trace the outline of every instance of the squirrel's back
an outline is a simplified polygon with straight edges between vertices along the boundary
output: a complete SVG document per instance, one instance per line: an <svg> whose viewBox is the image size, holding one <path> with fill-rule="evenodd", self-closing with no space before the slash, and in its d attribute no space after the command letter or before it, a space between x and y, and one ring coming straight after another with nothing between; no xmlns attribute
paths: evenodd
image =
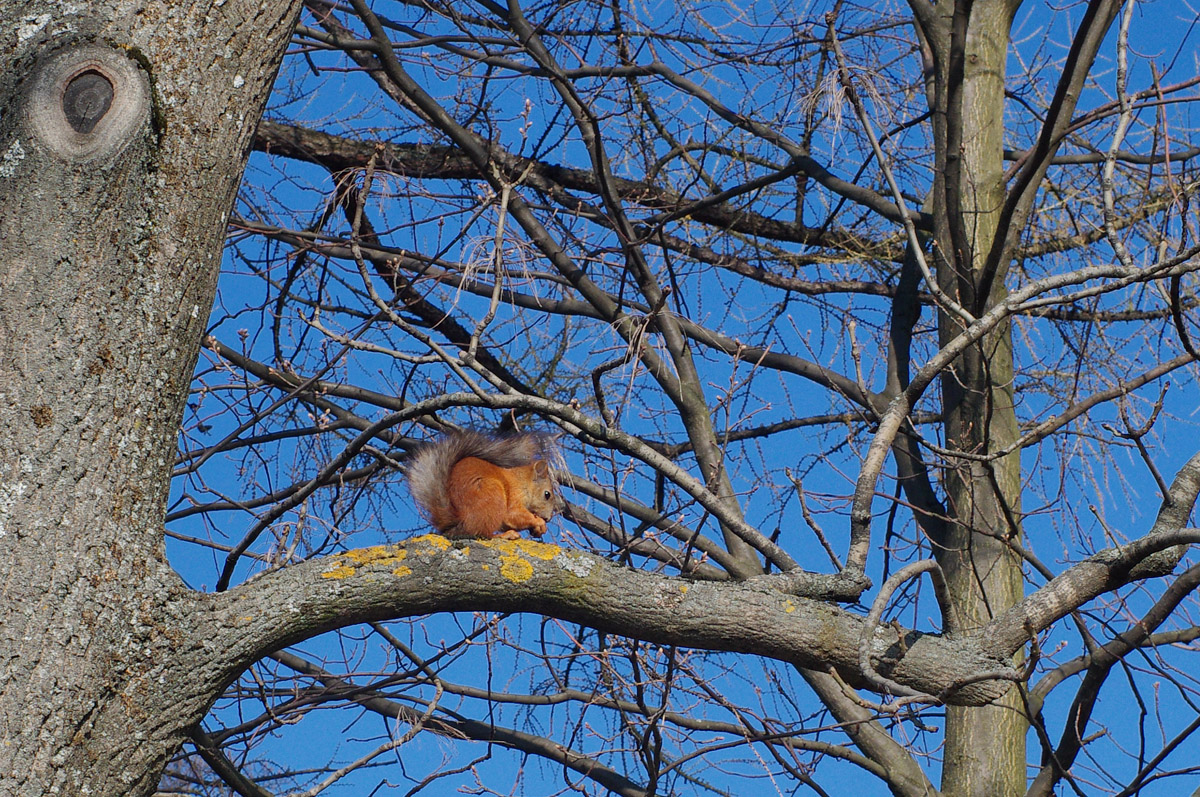
<svg viewBox="0 0 1200 797"><path fill-rule="evenodd" d="M545 521L552 517L556 508L555 488L546 460L553 456L553 436L541 433L526 433L498 436L470 430L449 433L434 443L425 445L414 454L407 469L409 487L421 510L437 530L448 536L472 537L519 536L516 532L526 528L539 537L545 530Z"/></svg>

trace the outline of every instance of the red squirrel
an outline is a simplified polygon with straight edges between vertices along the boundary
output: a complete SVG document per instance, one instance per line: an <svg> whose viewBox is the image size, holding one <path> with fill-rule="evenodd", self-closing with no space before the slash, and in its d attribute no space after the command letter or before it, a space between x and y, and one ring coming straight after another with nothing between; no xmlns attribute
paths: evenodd
<svg viewBox="0 0 1200 797"><path fill-rule="evenodd" d="M552 453L552 436L535 432L497 437L473 430L449 433L439 440L420 449L413 457L407 469L409 487L422 513L441 534L449 538L519 539L521 530L528 529L533 536L540 537L546 532L546 521L553 517L557 506L555 484L546 460Z"/></svg>

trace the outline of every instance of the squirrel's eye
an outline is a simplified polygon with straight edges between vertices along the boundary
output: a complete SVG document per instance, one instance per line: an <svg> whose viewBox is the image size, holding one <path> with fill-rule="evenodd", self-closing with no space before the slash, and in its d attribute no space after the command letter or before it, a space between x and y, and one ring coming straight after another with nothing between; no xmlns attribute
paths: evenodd
<svg viewBox="0 0 1200 797"><path fill-rule="evenodd" d="M549 499L553 496L552 495L551 491L547 490L545 491L544 492L544 498Z"/></svg>

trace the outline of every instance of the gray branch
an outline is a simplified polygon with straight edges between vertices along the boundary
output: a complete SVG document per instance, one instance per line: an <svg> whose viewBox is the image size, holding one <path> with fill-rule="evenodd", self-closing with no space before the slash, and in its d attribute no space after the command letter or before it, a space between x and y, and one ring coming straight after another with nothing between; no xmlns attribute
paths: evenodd
<svg viewBox="0 0 1200 797"><path fill-rule="evenodd" d="M858 653L865 619L828 603L774 590L770 576L744 583L697 582L620 567L598 557L532 541L475 541L454 546L440 536L426 535L399 545L361 549L264 574L222 595L197 598L214 603L195 632L217 649L227 649L231 668L240 669L265 654L323 632L351 624L448 611L532 612L660 644L761 655L810 669L834 670L850 685L869 688L860 672ZM974 637L947 638L886 625L873 632L871 663L874 670L907 687L962 705L984 705L1007 692L1009 682L978 679L980 673L1004 671L1007 662L985 653Z"/></svg>

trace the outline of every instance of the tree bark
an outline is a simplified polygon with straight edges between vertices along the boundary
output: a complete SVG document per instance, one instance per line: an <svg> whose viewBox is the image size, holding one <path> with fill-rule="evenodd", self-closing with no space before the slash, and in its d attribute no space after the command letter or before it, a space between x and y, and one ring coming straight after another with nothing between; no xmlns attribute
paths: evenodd
<svg viewBox="0 0 1200 797"><path fill-rule="evenodd" d="M1003 272L991 280L986 273L988 256L997 244L997 228L1005 197L1003 149L1005 63L1014 4L1007 0L984 0L947 6L932 37L938 70L933 105L939 162L934 194L935 244L932 252L940 290L958 305L939 309L939 339L945 346L965 329L964 313L977 316L1005 298ZM973 459L1003 449L1018 439L1019 431L1014 405L1011 325L1006 321L962 354L940 379L947 447L968 456L950 465L943 478L950 521L939 525L931 543L964 632L973 633L1022 599L1022 561L1013 549L1020 543L1020 461L1017 453L995 460ZM1026 719L1015 689L993 705L967 711L948 705L942 793L955 797L999 797L1024 793Z"/></svg>
<svg viewBox="0 0 1200 797"><path fill-rule="evenodd" d="M176 692L188 671L166 667L184 619L169 610L185 589L163 559L162 520L179 421L218 273L224 226L250 140L296 16L296 1L213 3L123 3L80 5L40 2L0 5L0 27L17 41L0 55L0 395L0 565L5 573L0 647L0 793L11 795L79 794L136 796L153 790L163 763L218 692Z"/></svg>

